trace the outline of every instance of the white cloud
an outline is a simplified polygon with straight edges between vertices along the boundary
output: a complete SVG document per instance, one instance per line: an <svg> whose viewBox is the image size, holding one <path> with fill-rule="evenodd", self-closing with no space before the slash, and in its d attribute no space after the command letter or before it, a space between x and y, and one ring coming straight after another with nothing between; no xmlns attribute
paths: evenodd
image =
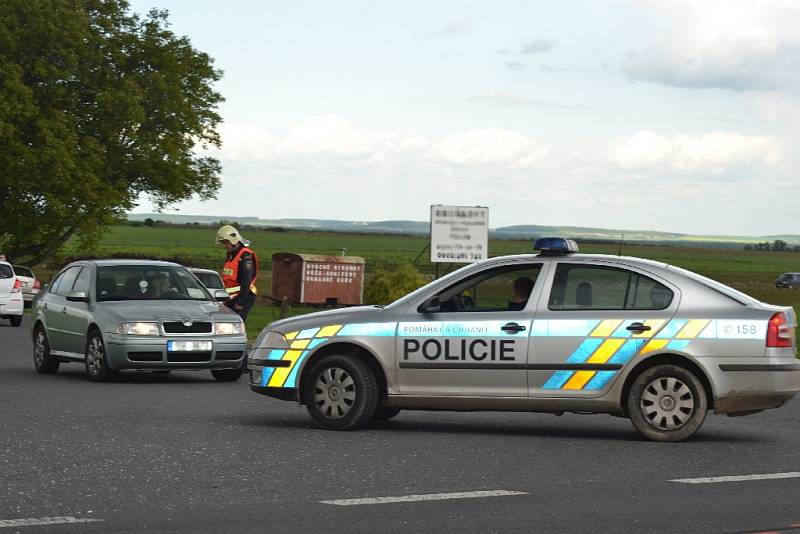
<svg viewBox="0 0 800 534"><path fill-rule="evenodd" d="M667 138L655 132L647 130L637 132L616 146L613 159L622 169L637 170L644 170L651 174L678 173L713 177L723 174L729 177L734 177L754 167L766 167L778 165L780 159L780 150L778 142L768 137L742 135L737 133L711 132L700 136L678 135L671 138Z"/></svg>
<svg viewBox="0 0 800 534"><path fill-rule="evenodd" d="M639 2L671 23L671 30L642 50L632 54L622 68L632 78L671 86L705 88L722 88L734 90L775 89L800 85L800 3L792 0L762 0L755 2L736 2L720 0L676 0L668 2Z"/></svg>
<svg viewBox="0 0 800 534"><path fill-rule="evenodd" d="M531 166L541 161L549 155L549 151L545 146L514 130L488 128L486 129L474 129L448 135L443 138L439 146L441 155L446 162L461 165L468 165L483 166L487 165L505 167L517 169Z"/></svg>

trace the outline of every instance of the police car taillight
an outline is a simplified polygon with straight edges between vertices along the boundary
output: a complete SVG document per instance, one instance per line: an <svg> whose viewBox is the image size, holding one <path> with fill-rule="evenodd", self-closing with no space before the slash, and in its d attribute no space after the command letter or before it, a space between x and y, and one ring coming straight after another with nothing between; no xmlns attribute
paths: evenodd
<svg viewBox="0 0 800 534"><path fill-rule="evenodd" d="M771 317L768 324L766 346L778 348L788 347L792 347L794 334L793 330L786 316L783 312L778 312Z"/></svg>
<svg viewBox="0 0 800 534"><path fill-rule="evenodd" d="M540 251L541 254L546 255L556 255L569 254L578 252L578 246L574 240L561 238L539 238L534 243L534 250Z"/></svg>

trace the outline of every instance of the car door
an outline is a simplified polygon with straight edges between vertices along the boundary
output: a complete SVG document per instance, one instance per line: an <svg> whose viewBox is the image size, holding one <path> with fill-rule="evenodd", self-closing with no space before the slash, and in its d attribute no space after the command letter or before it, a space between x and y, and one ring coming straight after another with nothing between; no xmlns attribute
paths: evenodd
<svg viewBox="0 0 800 534"><path fill-rule="evenodd" d="M528 348L528 336L536 301L541 290L542 262L529 262L501 266L474 272L426 298L437 297L440 309L427 311L416 304L402 316L397 328L396 357L399 386L402 394L428 396L467 396L518 397L527 395L526 361ZM514 286L523 286L521 296L515 299Z"/></svg>
<svg viewBox="0 0 800 534"><path fill-rule="evenodd" d="M49 289L46 298L42 304L48 338L52 350L64 352L69 352L70 340L66 333L67 322L67 302L65 296L71 289L80 270L81 266L70 266L58 276Z"/></svg>
<svg viewBox="0 0 800 534"><path fill-rule="evenodd" d="M16 278L15 279L15 274L10 265L4 263L0 263L0 313L2 313L10 298L11 292L14 287Z"/></svg>
<svg viewBox="0 0 800 534"><path fill-rule="evenodd" d="M66 351L81 354L85 353L86 339L85 339L91 315L88 302L73 302L65 299L72 291L84 291L87 296L91 295L93 272L89 265L84 265L80 270L70 290L60 291L64 297L64 305L65 311L62 319L63 337Z"/></svg>
<svg viewBox="0 0 800 534"><path fill-rule="evenodd" d="M531 330L528 378L530 396L540 397L589 397L603 395L623 369L639 352L656 346L645 344L656 338L676 312L679 300L679 289L653 275L628 266L607 262L564 259L555 263L541 298Z"/></svg>

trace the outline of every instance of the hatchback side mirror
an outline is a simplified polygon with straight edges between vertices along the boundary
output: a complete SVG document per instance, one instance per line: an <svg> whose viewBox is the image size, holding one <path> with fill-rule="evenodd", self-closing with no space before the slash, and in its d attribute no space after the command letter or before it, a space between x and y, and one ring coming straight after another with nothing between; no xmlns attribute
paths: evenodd
<svg viewBox="0 0 800 534"><path fill-rule="evenodd" d="M213 290L213 296L215 300L220 302L225 301L229 299L229 297L228 293L224 290L217 289L219 290Z"/></svg>
<svg viewBox="0 0 800 534"><path fill-rule="evenodd" d="M438 295L434 295L423 302L418 308L418 312L423 313L435 313L441 311L441 305L440 300Z"/></svg>
<svg viewBox="0 0 800 534"><path fill-rule="evenodd" d="M85 291L74 290L66 295L66 300L72 302L80 302L89 303L89 297Z"/></svg>

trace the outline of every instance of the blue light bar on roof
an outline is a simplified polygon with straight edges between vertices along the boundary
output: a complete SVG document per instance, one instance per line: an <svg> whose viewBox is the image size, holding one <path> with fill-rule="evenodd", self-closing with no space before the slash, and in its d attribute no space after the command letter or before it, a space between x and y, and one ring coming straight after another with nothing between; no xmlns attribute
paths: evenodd
<svg viewBox="0 0 800 534"><path fill-rule="evenodd" d="M534 250L537 250L543 253L569 254L578 252L578 246L574 240L561 238L539 238L534 243Z"/></svg>

